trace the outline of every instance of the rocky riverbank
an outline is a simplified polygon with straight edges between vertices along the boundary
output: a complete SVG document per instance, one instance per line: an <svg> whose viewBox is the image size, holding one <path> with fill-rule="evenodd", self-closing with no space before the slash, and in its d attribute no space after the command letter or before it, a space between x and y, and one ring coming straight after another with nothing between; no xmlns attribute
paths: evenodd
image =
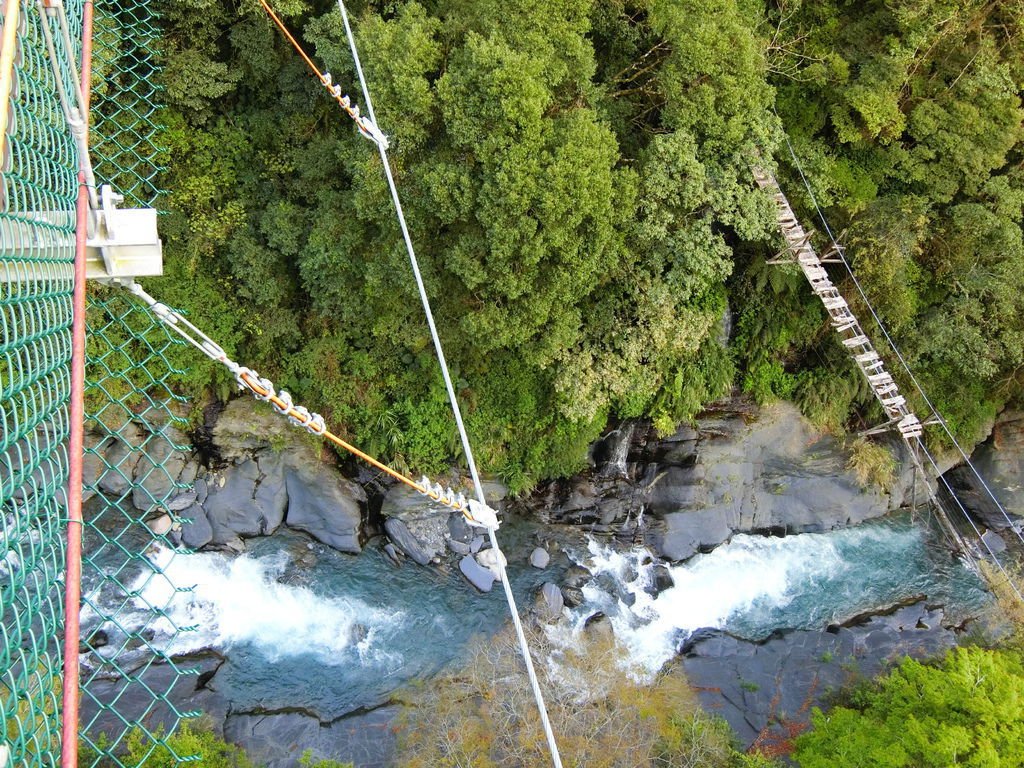
<svg viewBox="0 0 1024 768"><path fill-rule="evenodd" d="M712 550L743 532L781 535L830 531L879 517L906 504L913 494L911 473L902 472L888 489L862 487L847 466L849 455L843 444L811 427L789 404L760 409L742 401L730 401L708 411L694 424L662 439L644 422L624 422L592 447L590 468L571 478L544 483L526 498L509 500L499 481L488 481L488 498L504 512L544 523L534 552L517 555L550 577L538 590L531 611L537 621L559 622L581 604L590 573L568 564L561 552L590 533L609 541L646 546L661 562L675 563ZM357 554L372 537L397 566L407 559L419 567L456 569L480 592L493 588L496 558L484 537L461 518L365 470L346 464L343 471L321 445L292 427L263 404L239 398L211 416L196 447L137 460L130 442L145 443L151 426L136 426L97 448L113 471L96 461L91 465L101 493L133 503L148 516L150 528L166 532L171 542L195 550L245 551L248 540L292 528L335 550ZM900 607L881 606L878 615L854 618L823 631L786 631L756 643L717 633L697 633L682 647L682 664L708 708L725 716L745 743L775 743L805 722L809 707L856 674L871 675L901 654L930 655L954 644L962 627L947 626L941 607L923 600ZM237 709L217 686L222 657L212 650L178 659L185 666L198 665L200 675L179 681L170 698L180 708L197 708L209 713L226 737L245 745L272 768L294 765L292 746L303 744L323 755L343 756L365 766L386 764L393 740L387 726L398 710L388 701L336 717L300 707ZM1024 464L1020 413L1001 416L992 438L979 449L994 485L1012 490ZM673 585L668 569L662 567L650 590L655 594ZM157 664L141 673L169 684L169 671ZM113 677L99 687L113 698L125 684ZM190 437L174 432L172 442L187 447ZM94 640L82 649L88 654L100 651ZM954 471L951 475L963 487L971 482ZM153 496L168 498L160 507L149 504ZM162 712L153 710L147 720L159 722ZM594 617L592 627L610 626Z"/></svg>

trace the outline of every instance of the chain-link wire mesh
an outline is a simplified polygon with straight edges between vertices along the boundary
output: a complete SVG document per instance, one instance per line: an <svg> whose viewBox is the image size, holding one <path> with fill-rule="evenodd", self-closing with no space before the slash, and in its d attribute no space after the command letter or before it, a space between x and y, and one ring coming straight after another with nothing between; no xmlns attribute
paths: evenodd
<svg viewBox="0 0 1024 768"><path fill-rule="evenodd" d="M139 0L98 0L95 7L93 49L93 93L92 116L94 127L91 143L96 175L100 183L108 183L125 197L126 205L155 206L159 193L158 176L162 171L157 114L160 90L157 60L160 42L158 19L152 3Z"/></svg>
<svg viewBox="0 0 1024 768"><path fill-rule="evenodd" d="M176 496L189 499L195 465L188 462L187 420L183 414L184 400L174 393L173 383L179 374L167 358L176 343L159 321L122 293L102 289L94 292L90 304L86 404L90 437L87 450L93 473L90 486L97 494L87 503L83 569L82 766L140 766L153 749L164 749L165 737L174 731L183 713L175 702L185 698L195 682L167 651L184 628L176 625L166 611L177 590L163 571L173 556L180 521Z"/></svg>
<svg viewBox="0 0 1024 768"><path fill-rule="evenodd" d="M0 610L0 766L56 766L60 760L60 717L68 452L74 233L78 158L61 108L42 24L57 32L57 17L45 21L36 2L20 2L8 122L0 164ZM167 619L167 604L176 591L163 574L178 521L163 505L183 487L184 420L171 386L177 374L165 357L174 341L144 309L104 288L90 297L87 385L86 513L82 661L82 765L140 766L156 749L167 762L165 736L175 730L181 713L173 700L183 672L164 650L181 630ZM93 157L100 183L111 183L132 205L154 205L157 195L158 163L155 68L158 29L145 3L102 0L96 4ZM74 50L56 45L58 75L71 92L81 34L82 0L63 0Z"/></svg>
<svg viewBox="0 0 1024 768"><path fill-rule="evenodd" d="M167 610L177 590L163 571L173 557L180 523L176 503L191 486L195 465L189 463L184 400L173 391L179 372L169 358L174 346L180 344L149 312L118 290L91 287L89 296L86 386L88 488L92 496L86 506L83 566L81 767L140 766L157 751L163 764L189 761L190 755L177 756L165 741L185 714L178 704L194 686L193 670L182 667L167 651L185 627L176 626ZM125 197L125 205L150 206L157 204L160 162L156 67L159 31L148 2L102 0L95 5L92 154L98 183L108 183Z"/></svg>
<svg viewBox="0 0 1024 768"><path fill-rule="evenodd" d="M65 542L68 453L72 299L77 156L55 93L54 73L44 45L42 19L34 4L24 3L19 7L10 98L0 109L8 109L0 191L0 449L0 747L7 766L50 766L59 760ZM68 9L80 16L81 3L68 0ZM62 50L60 66L68 67L67 52Z"/></svg>

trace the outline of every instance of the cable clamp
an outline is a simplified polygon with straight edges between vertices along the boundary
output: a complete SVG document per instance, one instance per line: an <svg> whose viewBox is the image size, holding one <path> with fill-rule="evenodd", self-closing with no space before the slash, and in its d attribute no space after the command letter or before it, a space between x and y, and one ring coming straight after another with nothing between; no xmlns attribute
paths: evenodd
<svg viewBox="0 0 1024 768"><path fill-rule="evenodd" d="M177 313L166 305L159 302L157 302L151 305L151 309L158 317L162 321L171 325L177 325L179 317Z"/></svg>
<svg viewBox="0 0 1024 768"><path fill-rule="evenodd" d="M468 510L463 513L465 518L470 525L490 530L498 530L500 525L498 521L496 511L487 505L475 499L469 499L468 504Z"/></svg>
<svg viewBox="0 0 1024 768"><path fill-rule="evenodd" d="M295 426L306 427L310 422L312 417L308 409L303 406L292 406L292 415L288 415L289 422Z"/></svg>
<svg viewBox="0 0 1024 768"><path fill-rule="evenodd" d="M373 121L366 117L358 115L358 107L353 108L354 113L353 118L355 121L358 129L363 136L371 140L381 148L385 150L389 149L389 141L385 135Z"/></svg>
<svg viewBox="0 0 1024 768"><path fill-rule="evenodd" d="M311 413L309 421L305 424L305 428L312 434L319 436L323 435L326 431L326 425L323 416L318 413Z"/></svg>
<svg viewBox="0 0 1024 768"><path fill-rule="evenodd" d="M281 401L281 406L271 400L271 404L278 413L286 415L294 408L292 397L286 390L282 390L277 393L277 399Z"/></svg>

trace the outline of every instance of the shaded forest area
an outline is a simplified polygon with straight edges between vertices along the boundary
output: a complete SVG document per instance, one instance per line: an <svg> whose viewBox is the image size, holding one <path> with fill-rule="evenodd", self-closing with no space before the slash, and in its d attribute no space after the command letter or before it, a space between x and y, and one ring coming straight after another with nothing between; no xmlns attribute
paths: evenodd
<svg viewBox="0 0 1024 768"><path fill-rule="evenodd" d="M824 313L797 271L764 264L778 246L773 208L755 189L748 166L758 158L778 158L780 180L811 228L813 208L789 159L787 136L858 275L921 381L958 434L971 440L1024 383L1024 156L1021 151L1024 5L1008 0L889 0L768 3L745 0L424 0L351 3L363 61L437 318L481 463L517 489L582 467L590 443L613 418L648 416L664 431L737 385L759 399L792 398L815 420L838 430L881 421L869 390L833 338ZM272 26L256 0L181 0L161 3L164 29L165 240L168 276L153 286L163 300L182 307L237 359L267 375L369 451L414 470L437 471L458 459L457 440L377 152L353 127ZM329 0L280 0L273 5L307 49L360 102L337 5ZM231 380L184 349L189 393L228 396ZM735 312L732 340L723 347L723 316Z"/></svg>

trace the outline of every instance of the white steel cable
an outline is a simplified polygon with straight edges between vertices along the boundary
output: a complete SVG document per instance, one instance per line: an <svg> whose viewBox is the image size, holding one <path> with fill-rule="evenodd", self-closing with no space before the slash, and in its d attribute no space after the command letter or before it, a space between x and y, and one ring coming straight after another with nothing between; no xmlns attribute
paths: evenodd
<svg viewBox="0 0 1024 768"><path fill-rule="evenodd" d="M879 329L891 348L919 394L972 473L977 479L1017 537L1024 544L1024 534L1015 527L1012 519L952 432L936 407L929 398L868 298L828 223L812 189L787 134L783 130L783 135L791 157L818 215L838 257L844 266Z"/></svg>
<svg viewBox="0 0 1024 768"><path fill-rule="evenodd" d="M938 480L942 483L950 497L954 500L962 515L976 535L979 541L988 553L991 559L1019 600L1024 601L1024 596L1002 564L995 552L984 538L964 506L956 495L946 479L940 473L936 462L921 438L916 438L918 446L926 457L936 473ZM933 501L937 506L941 505L939 498L926 482L926 486ZM969 552L964 555L970 557Z"/></svg>
<svg viewBox="0 0 1024 768"><path fill-rule="evenodd" d="M478 500L486 505L485 496L446 361L423 280L421 274L384 143L376 141L404 240L455 420ZM529 649L496 535L492 528L488 532L491 545L497 555L496 560L502 584L547 741L554 768L562 768L561 760ZM377 124L372 102L343 0L337 0L367 111L373 123Z"/></svg>

